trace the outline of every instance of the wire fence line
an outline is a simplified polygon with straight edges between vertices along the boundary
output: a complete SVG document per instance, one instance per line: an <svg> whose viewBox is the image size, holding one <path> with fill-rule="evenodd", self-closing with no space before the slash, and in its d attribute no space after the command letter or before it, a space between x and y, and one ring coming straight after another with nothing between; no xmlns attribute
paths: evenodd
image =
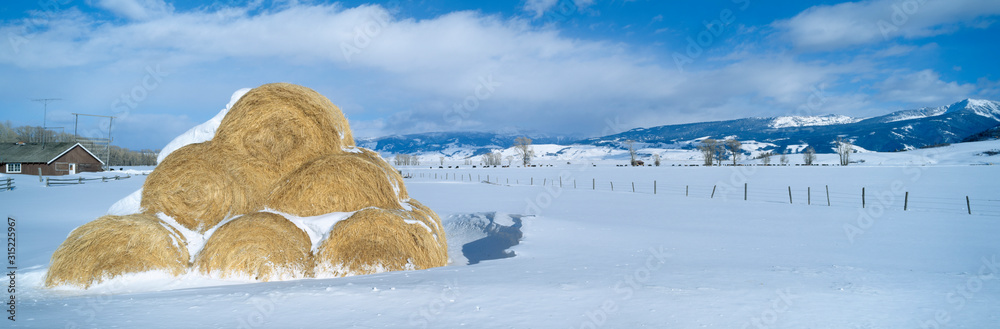
<svg viewBox="0 0 1000 329"><path fill-rule="evenodd" d="M418 173L406 172L406 176L422 179L467 182L486 182L499 185L520 186L547 186L569 189L706 198L739 201L796 204L815 206L846 207L859 208L878 206L888 209L923 212L964 213L972 215L1000 216L1000 196L987 196L958 195L952 196L915 194L905 191L898 195L891 193L887 195L885 190L874 190L863 186L851 191L829 189L829 185L811 186L762 186L748 183L740 186L706 185L683 185L653 180L645 181L582 179L565 179L561 176L525 177L504 177L493 174L451 173Z"/></svg>

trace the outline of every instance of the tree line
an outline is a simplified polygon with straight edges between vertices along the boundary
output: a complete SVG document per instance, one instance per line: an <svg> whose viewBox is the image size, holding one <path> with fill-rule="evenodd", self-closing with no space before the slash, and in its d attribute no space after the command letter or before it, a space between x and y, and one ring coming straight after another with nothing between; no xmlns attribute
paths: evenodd
<svg viewBox="0 0 1000 329"><path fill-rule="evenodd" d="M704 140L697 146L698 150L702 153L705 166L721 165L724 160L728 159L732 160L732 164L736 165L742 153L741 149L742 145L740 141L734 139L718 140L709 138ZM839 164L846 167L850 162L850 154L854 152L852 141L841 138L839 138L835 141L836 145L835 150L839 157ZM812 165L816 159L816 150L811 146L807 146L802 153L804 165ZM771 159L775 154L770 151L762 152L759 157L764 165L770 165ZM779 162L783 165L787 165L789 162L787 149L786 152L780 154Z"/></svg>
<svg viewBox="0 0 1000 329"><path fill-rule="evenodd" d="M112 145L108 146L102 145L97 145L92 141L64 132L58 132L37 126L20 126L14 127L9 120L0 124L0 143L13 143L17 142L36 143L79 142L96 156L110 166L146 166L155 165L159 150L144 149L136 151Z"/></svg>

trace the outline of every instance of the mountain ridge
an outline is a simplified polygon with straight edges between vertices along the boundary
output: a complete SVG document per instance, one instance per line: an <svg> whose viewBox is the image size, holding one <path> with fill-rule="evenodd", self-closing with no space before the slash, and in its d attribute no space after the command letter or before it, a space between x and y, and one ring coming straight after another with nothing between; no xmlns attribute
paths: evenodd
<svg viewBox="0 0 1000 329"><path fill-rule="evenodd" d="M841 138L850 140L857 146L867 150L883 152L912 149L946 143L956 143L1000 124L1000 102L980 99L965 99L950 105L895 111L881 116L858 118L840 115L756 117L728 120L700 122L635 128L611 135L579 139L571 137L519 131L493 132L438 132L389 136L359 139L358 145L386 154L437 152L447 156L462 154L477 155L496 149L511 148L516 137L525 136L533 139L534 144L574 145L579 144L622 149L626 140L632 140L644 147L692 149L704 138L726 139L731 138L759 144L762 151L798 153L808 145L820 153L833 153L836 139Z"/></svg>

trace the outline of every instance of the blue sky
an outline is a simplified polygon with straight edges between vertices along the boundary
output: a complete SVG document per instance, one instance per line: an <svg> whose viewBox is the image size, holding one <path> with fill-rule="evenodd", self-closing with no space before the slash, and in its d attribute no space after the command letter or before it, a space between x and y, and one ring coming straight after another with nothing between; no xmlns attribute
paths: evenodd
<svg viewBox="0 0 1000 329"><path fill-rule="evenodd" d="M454 130L542 132L590 137L637 127L760 116L839 114L864 118L902 109L946 105L967 98L1000 99L999 0L876 0L855 2L727 0L723 1L563 0L494 1L422 1L358 2L227 0L213 2L148 0L49 0L6 2L0 6L0 118L16 125L42 125L42 105L35 98L62 98L48 105L47 125L73 131L73 112L117 116L114 127L116 144L131 148L160 148L177 135L217 114L237 89L273 82L291 82L313 88L341 107L358 137ZM88 135L106 134L106 122L90 118L80 122L80 131Z"/></svg>

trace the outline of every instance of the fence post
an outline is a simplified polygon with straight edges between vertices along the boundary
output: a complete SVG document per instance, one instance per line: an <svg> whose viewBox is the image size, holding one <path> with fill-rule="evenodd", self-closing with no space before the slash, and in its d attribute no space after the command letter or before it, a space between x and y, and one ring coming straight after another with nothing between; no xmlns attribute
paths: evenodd
<svg viewBox="0 0 1000 329"><path fill-rule="evenodd" d="M613 181L610 182L611 187L611 191L613 191Z"/></svg>
<svg viewBox="0 0 1000 329"><path fill-rule="evenodd" d="M47 187L51 186L50 185L49 179L51 178L46 177L45 180L45 186Z"/></svg>
<svg viewBox="0 0 1000 329"><path fill-rule="evenodd" d="M543 178L543 185L541 186L545 186L547 183L547 178Z"/></svg>
<svg viewBox="0 0 1000 329"><path fill-rule="evenodd" d="M864 209L865 207L865 189L863 186L862 191L862 205Z"/></svg>
<svg viewBox="0 0 1000 329"><path fill-rule="evenodd" d="M559 176L559 187L561 188L563 187L562 178L563 177Z"/></svg>
<svg viewBox="0 0 1000 329"><path fill-rule="evenodd" d="M831 206L829 194L829 190L828 185L825 186L826 190L826 195L828 203L828 206Z"/></svg>
<svg viewBox="0 0 1000 329"><path fill-rule="evenodd" d="M712 193L710 197L710 198L714 198L714 196L716 189L717 186L715 185L713 185L713 188Z"/></svg>
<svg viewBox="0 0 1000 329"><path fill-rule="evenodd" d="M905 192L904 201L904 211L907 211L908 205L908 192L909 191Z"/></svg>
<svg viewBox="0 0 1000 329"><path fill-rule="evenodd" d="M577 183L575 179L573 181L574 185L574 189L577 189Z"/></svg>
<svg viewBox="0 0 1000 329"><path fill-rule="evenodd" d="M685 187L685 195L686 197L689 196L689 187L687 184Z"/></svg>
<svg viewBox="0 0 1000 329"><path fill-rule="evenodd" d="M793 204L792 200L792 196L790 186L788 186L788 191L790 204Z"/></svg>
<svg viewBox="0 0 1000 329"><path fill-rule="evenodd" d="M968 196L966 196L967 206L968 214L971 215L971 206L970 201Z"/></svg>
<svg viewBox="0 0 1000 329"><path fill-rule="evenodd" d="M654 195L657 194L657 187L656 180L654 180Z"/></svg>
<svg viewBox="0 0 1000 329"><path fill-rule="evenodd" d="M593 179L592 180L592 190L596 190L596 178L595 178Z"/></svg>
<svg viewBox="0 0 1000 329"><path fill-rule="evenodd" d="M79 177L79 180L78 184L83 184L83 177Z"/></svg>
<svg viewBox="0 0 1000 329"><path fill-rule="evenodd" d="M38 168L38 172L39 182L42 182L43 181L42 174L42 168Z"/></svg>
<svg viewBox="0 0 1000 329"><path fill-rule="evenodd" d="M635 193L635 187L634 182L631 183L632 187L633 193Z"/></svg>
<svg viewBox="0 0 1000 329"><path fill-rule="evenodd" d="M748 183L745 183L744 186L744 200L747 201L747 192L748 188L747 187Z"/></svg>
<svg viewBox="0 0 1000 329"><path fill-rule="evenodd" d="M102 182L107 182L107 178L106 176L102 176L101 178Z"/></svg>
<svg viewBox="0 0 1000 329"><path fill-rule="evenodd" d="M811 187L807 187L807 205L811 205Z"/></svg>

